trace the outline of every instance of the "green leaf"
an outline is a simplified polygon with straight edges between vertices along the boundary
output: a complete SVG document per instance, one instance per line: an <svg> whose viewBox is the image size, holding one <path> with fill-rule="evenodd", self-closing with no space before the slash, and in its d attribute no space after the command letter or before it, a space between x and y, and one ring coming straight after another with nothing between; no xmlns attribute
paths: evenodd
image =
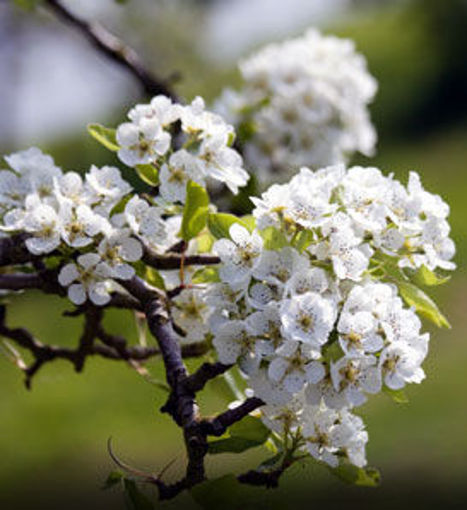
<svg viewBox="0 0 467 510"><path fill-rule="evenodd" d="M252 232L256 227L256 218L252 215L246 215L241 217L241 221L245 224L250 232Z"/></svg>
<svg viewBox="0 0 467 510"><path fill-rule="evenodd" d="M226 238L230 238L230 228L233 224L238 223L249 231L247 224L237 217L231 214L223 213L212 213L208 215L208 227L210 231L216 239Z"/></svg>
<svg viewBox="0 0 467 510"><path fill-rule="evenodd" d="M231 452L240 453L248 449L262 445L268 439L270 432L268 428L264 425L260 419L252 416L247 416L232 426L229 430L227 437L208 442L208 452L212 454Z"/></svg>
<svg viewBox="0 0 467 510"><path fill-rule="evenodd" d="M206 481L193 487L190 491L191 496L198 505L207 510L237 510L243 507L252 508L252 504L257 507L264 498L264 492L262 488L252 487L245 484L241 484L233 474L229 474L216 479Z"/></svg>
<svg viewBox="0 0 467 510"><path fill-rule="evenodd" d="M89 134L105 147L110 150L114 152L118 151L120 148L116 140L116 129L107 128L99 124L89 124L87 127Z"/></svg>
<svg viewBox="0 0 467 510"><path fill-rule="evenodd" d="M113 216L115 214L119 214L124 212L126 205L132 197L131 195L126 195L113 207L110 213L110 216Z"/></svg>
<svg viewBox="0 0 467 510"><path fill-rule="evenodd" d="M409 403L409 400L406 394L402 389L398 390L394 390L386 386L383 386L383 391L389 396L390 396L393 401L399 404L405 404Z"/></svg>
<svg viewBox="0 0 467 510"><path fill-rule="evenodd" d="M125 478L124 480L125 498L127 505L128 510L154 510L154 505L146 495L141 492L137 485L135 481Z"/></svg>
<svg viewBox="0 0 467 510"><path fill-rule="evenodd" d="M158 171L153 165L147 164L143 164L139 165L136 165L135 169L140 179L147 184L153 187L157 186L159 183L159 178Z"/></svg>
<svg viewBox="0 0 467 510"><path fill-rule="evenodd" d="M305 229L297 233L293 240L293 246L300 252L302 252L310 245L314 238L313 236L313 232Z"/></svg>
<svg viewBox="0 0 467 510"><path fill-rule="evenodd" d="M412 282L417 285L426 286L434 286L441 285L445 283L450 280L450 276L440 276L428 268L424 265L423 265L415 271L409 271L409 276Z"/></svg>
<svg viewBox="0 0 467 510"><path fill-rule="evenodd" d="M263 245L264 249L271 250L279 250L289 245L288 240L282 232L276 228L272 226L270 226L260 232L260 234L263 239Z"/></svg>
<svg viewBox="0 0 467 510"><path fill-rule="evenodd" d="M188 181L186 189L186 197L181 228L179 235L186 241L188 241L197 236L206 226L208 216L209 200L208 194L204 188L198 184L192 181Z"/></svg>
<svg viewBox="0 0 467 510"><path fill-rule="evenodd" d="M258 471L264 472L265 471L270 471L278 468L281 464L284 456L284 453L281 449L278 453L262 462L258 467Z"/></svg>
<svg viewBox="0 0 467 510"><path fill-rule="evenodd" d="M398 265L398 260L396 257L379 252L376 260L380 260L384 271L388 277L398 280L404 277Z"/></svg>
<svg viewBox="0 0 467 510"><path fill-rule="evenodd" d="M413 306L418 313L430 320L439 327L443 327L450 328L450 324L442 314L433 300L420 289L414 285L410 283L402 281L398 281L397 283L401 295L404 300L409 306Z"/></svg>
<svg viewBox="0 0 467 510"><path fill-rule="evenodd" d="M123 477L123 473L119 471L112 471L108 476L102 488L102 490L107 490L111 488L122 481Z"/></svg>
<svg viewBox="0 0 467 510"><path fill-rule="evenodd" d="M337 468L330 468L335 475L345 482L353 485L371 487L376 487L380 484L381 478L380 472L375 468L370 467L360 468L344 460Z"/></svg>
<svg viewBox="0 0 467 510"><path fill-rule="evenodd" d="M199 234L196 238L197 247L197 251L200 253L206 253L211 251L214 240L214 238L212 235L209 231L210 230L205 229L204 231Z"/></svg>
<svg viewBox="0 0 467 510"><path fill-rule="evenodd" d="M165 290L165 283L163 278L159 272L157 270L153 268L148 266L147 268L146 266L146 271L145 278L148 283L153 286L160 289Z"/></svg>
<svg viewBox="0 0 467 510"><path fill-rule="evenodd" d="M198 270L194 273L190 281L194 284L211 283L220 282L220 278L219 276L218 269L214 267L206 267Z"/></svg>

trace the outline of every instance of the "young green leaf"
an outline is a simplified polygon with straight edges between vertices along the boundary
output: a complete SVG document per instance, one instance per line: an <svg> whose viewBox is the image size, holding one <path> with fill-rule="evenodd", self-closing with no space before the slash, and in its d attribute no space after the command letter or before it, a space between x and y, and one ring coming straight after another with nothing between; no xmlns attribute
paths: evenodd
<svg viewBox="0 0 467 510"><path fill-rule="evenodd" d="M434 286L441 285L445 283L450 280L450 276L439 276L434 272L424 265L423 265L415 271L409 272L410 278L412 282L416 285L427 286Z"/></svg>
<svg viewBox="0 0 467 510"><path fill-rule="evenodd" d="M247 416L242 420L234 424L230 429L227 437L217 440L209 441L208 448L209 453L214 454L229 452L239 453L251 448L262 445L268 438L270 434L269 429L264 425L260 419L252 416Z"/></svg>
<svg viewBox="0 0 467 510"><path fill-rule="evenodd" d="M397 283L401 295L404 300L409 306L413 306L418 313L430 320L439 327L443 327L450 328L450 324L442 314L433 300L420 289L414 285L410 283L402 281L398 281Z"/></svg>
<svg viewBox="0 0 467 510"><path fill-rule="evenodd" d="M296 249L300 252L302 252L310 245L313 240L313 233L309 230L305 229L297 233L293 240L293 244Z"/></svg>
<svg viewBox="0 0 467 510"><path fill-rule="evenodd" d="M155 268L147 266L146 269L146 278L145 278L148 283L153 286L160 289L165 290L165 284L164 280L161 275Z"/></svg>
<svg viewBox="0 0 467 510"><path fill-rule="evenodd" d="M197 248L198 253L205 253L210 252L215 239L208 229L204 229L196 238Z"/></svg>
<svg viewBox="0 0 467 510"><path fill-rule="evenodd" d="M376 487L380 484L381 478L380 472L375 468L370 467L360 468L345 461L335 468L330 468L331 472L345 482L353 485L371 487Z"/></svg>
<svg viewBox="0 0 467 510"><path fill-rule="evenodd" d="M405 404L409 403L409 400L406 394L402 389L398 390L394 390L386 386L383 386L383 391L395 402L399 404Z"/></svg>
<svg viewBox="0 0 467 510"><path fill-rule="evenodd" d="M123 473L119 471L112 471L108 476L102 488L102 490L107 490L114 486L122 481L123 477Z"/></svg>
<svg viewBox="0 0 467 510"><path fill-rule="evenodd" d="M89 124L87 127L89 134L105 147L110 150L114 152L118 151L120 147L119 146L116 139L116 129L107 128L99 124Z"/></svg>
<svg viewBox="0 0 467 510"><path fill-rule="evenodd" d="M154 510L154 505L151 501L138 487L135 481L126 478L124 479L125 499L129 510Z"/></svg>
<svg viewBox="0 0 467 510"><path fill-rule="evenodd" d="M206 226L208 215L209 201L209 197L205 189L198 184L192 181L188 181L186 189L186 199L181 228L179 235L183 240L188 241L197 236Z"/></svg>
<svg viewBox="0 0 467 510"><path fill-rule="evenodd" d="M137 166L135 168L138 175L142 181L149 185L153 187L157 186L159 183L159 179L158 170L152 165L148 164L135 165Z"/></svg>
<svg viewBox="0 0 467 510"><path fill-rule="evenodd" d="M206 481L191 488L190 493L195 502L202 508L208 510L237 510L244 507L252 508L258 506L264 497L264 493L262 489L241 484L233 474L229 474L219 478Z"/></svg>
<svg viewBox="0 0 467 510"><path fill-rule="evenodd" d="M211 283L220 282L220 278L219 276L218 269L214 267L206 267L198 270L194 273L191 279L192 284L196 284Z"/></svg>
<svg viewBox="0 0 467 510"><path fill-rule="evenodd" d="M125 196L111 209L110 216L112 216L115 214L119 214L124 212L126 205L129 201L131 199L131 195L129 194Z"/></svg>
<svg viewBox="0 0 467 510"><path fill-rule="evenodd" d="M225 213L212 213L208 215L208 227L210 231L216 239L226 238L230 238L230 227L235 223L239 224L248 230L249 230L247 224L240 219L233 215Z"/></svg>
<svg viewBox="0 0 467 510"><path fill-rule="evenodd" d="M261 231L260 234L263 239L263 245L264 249L271 250L279 250L284 247L289 245L288 240L281 231L274 227L270 226Z"/></svg>

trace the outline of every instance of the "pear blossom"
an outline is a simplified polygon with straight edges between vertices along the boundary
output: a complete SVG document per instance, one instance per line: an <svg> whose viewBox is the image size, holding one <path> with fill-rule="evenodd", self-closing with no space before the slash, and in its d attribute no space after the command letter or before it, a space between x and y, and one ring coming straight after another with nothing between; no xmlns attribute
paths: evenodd
<svg viewBox="0 0 467 510"><path fill-rule="evenodd" d="M155 162L159 156L163 156L168 150L171 142L171 137L169 133L165 131L157 119L144 117L137 123L126 122L119 126L116 133L117 142L121 147L118 152L118 156L122 162L131 167L141 164L150 164Z"/></svg>
<svg viewBox="0 0 467 510"><path fill-rule="evenodd" d="M231 239L221 239L215 242L213 247L213 251L218 254L222 261L223 265L220 270L221 278L230 283L241 283L249 278L254 270L260 262L259 258L263 244L262 237L255 231L250 234L246 228L235 222L229 229Z"/></svg>
<svg viewBox="0 0 467 510"><path fill-rule="evenodd" d="M70 263L64 266L60 271L58 278L59 283L64 287L68 287L68 297L74 304L79 305L84 304L88 297L95 304L99 306L104 305L110 301L110 292L111 288L108 280L105 280L106 275L106 271L100 264L101 259L99 255L94 253L80 255L77 259L77 263Z"/></svg>

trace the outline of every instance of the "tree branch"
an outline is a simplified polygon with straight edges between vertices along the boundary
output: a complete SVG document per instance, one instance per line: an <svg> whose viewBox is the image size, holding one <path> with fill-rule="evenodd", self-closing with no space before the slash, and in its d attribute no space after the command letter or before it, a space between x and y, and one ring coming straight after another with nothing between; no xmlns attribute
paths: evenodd
<svg viewBox="0 0 467 510"><path fill-rule="evenodd" d="M0 267L11 265L25 264L39 258L29 252L25 245L24 241L29 237L28 234L20 234L12 236L0 238Z"/></svg>
<svg viewBox="0 0 467 510"><path fill-rule="evenodd" d="M219 264L220 262L220 258L213 255L191 255L183 256L177 253L170 253L161 255L153 252L148 248L146 246L142 260L148 265L156 269L163 270L180 269L182 262L184 266L201 265L203 266Z"/></svg>
<svg viewBox="0 0 467 510"><path fill-rule="evenodd" d="M229 365L218 362L214 363L204 363L200 366L196 372L186 378L184 382L185 387L187 391L191 391L192 393L196 393L202 390L209 381L224 373L234 365Z"/></svg>
<svg viewBox="0 0 467 510"><path fill-rule="evenodd" d="M230 426L239 421L252 412L265 404L262 400L256 397L248 398L241 404L220 414L216 417L202 422L202 426L203 430L207 435L220 436L224 434Z"/></svg>
<svg viewBox="0 0 467 510"><path fill-rule="evenodd" d="M146 93L151 96L163 94L178 102L178 98L170 89L166 80L162 80L157 78L147 70L143 63L135 51L124 43L98 23L84 21L77 17L57 0L45 0L45 5L60 19L64 21L73 27L79 32L102 54L114 62L125 68L136 78L143 88Z"/></svg>

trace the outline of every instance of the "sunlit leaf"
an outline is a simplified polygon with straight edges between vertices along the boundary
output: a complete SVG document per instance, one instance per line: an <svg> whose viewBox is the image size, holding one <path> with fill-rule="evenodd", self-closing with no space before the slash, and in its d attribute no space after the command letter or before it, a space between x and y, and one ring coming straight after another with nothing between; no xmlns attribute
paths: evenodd
<svg viewBox="0 0 467 510"><path fill-rule="evenodd" d="M186 241L188 241L197 236L206 226L208 215L209 197L205 189L201 186L193 181L188 181L186 189L186 197L181 228L179 235Z"/></svg>
<svg viewBox="0 0 467 510"><path fill-rule="evenodd" d="M443 327L450 328L450 324L442 314L433 300L420 289L414 285L410 283L402 281L397 282L401 296L409 306L413 306L418 313L430 320L439 327Z"/></svg>
<svg viewBox="0 0 467 510"><path fill-rule="evenodd" d="M380 472L376 468L368 467L360 468L346 461L340 464L337 468L330 468L335 475L345 482L353 485L371 487L376 487L380 484L381 478Z"/></svg>
<svg viewBox="0 0 467 510"><path fill-rule="evenodd" d="M159 183L159 179L158 170L152 165L148 164L142 165L136 165L135 169L138 175L142 181L149 185L153 187L157 186Z"/></svg>
<svg viewBox="0 0 467 510"><path fill-rule="evenodd" d="M233 224L237 223L245 228L249 230L247 225L241 220L235 216L230 214L224 213L212 213L208 215L208 227L210 231L216 239L226 238L230 238L230 228Z"/></svg>
<svg viewBox="0 0 467 510"><path fill-rule="evenodd" d="M282 232L275 227L271 226L261 231L260 234L263 239L263 245L265 249L270 250L278 250L289 245L288 241Z"/></svg>
<svg viewBox="0 0 467 510"><path fill-rule="evenodd" d="M232 426L229 430L227 437L222 438L217 440L213 440L208 443L208 449L209 453L214 454L229 452L239 453L251 448L262 445L268 438L270 434L269 429L264 425L260 419L252 416L248 416L243 419Z"/></svg>
<svg viewBox="0 0 467 510"><path fill-rule="evenodd" d="M393 401L399 404L405 404L409 403L409 400L406 394L402 389L398 390L394 390L385 386L384 385L383 390L388 396L390 396Z"/></svg>
<svg viewBox="0 0 467 510"><path fill-rule="evenodd" d="M89 124L87 127L89 134L105 147L110 150L114 152L118 151L120 147L119 146L116 140L116 129L107 128L99 124Z"/></svg>

